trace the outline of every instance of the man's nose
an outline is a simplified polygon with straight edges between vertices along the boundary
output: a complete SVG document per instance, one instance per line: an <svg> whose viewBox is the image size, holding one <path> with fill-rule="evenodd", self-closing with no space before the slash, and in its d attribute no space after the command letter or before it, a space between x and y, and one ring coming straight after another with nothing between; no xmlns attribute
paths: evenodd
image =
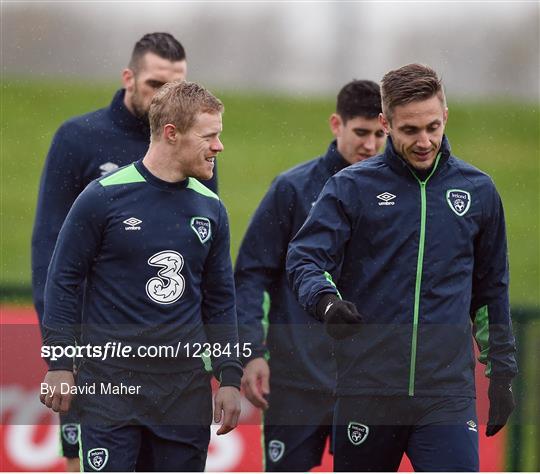
<svg viewBox="0 0 540 474"><path fill-rule="evenodd" d="M376 140L374 136L370 134L365 140L363 144L363 146L368 153L374 154L376 150Z"/></svg>
<svg viewBox="0 0 540 474"><path fill-rule="evenodd" d="M429 148L431 147L431 143L429 138L429 134L425 131L422 132L421 131L417 139L417 146L423 148Z"/></svg>
<svg viewBox="0 0 540 474"><path fill-rule="evenodd" d="M212 150L216 152L221 152L224 150L224 146L220 139L218 138L216 138L212 143Z"/></svg>

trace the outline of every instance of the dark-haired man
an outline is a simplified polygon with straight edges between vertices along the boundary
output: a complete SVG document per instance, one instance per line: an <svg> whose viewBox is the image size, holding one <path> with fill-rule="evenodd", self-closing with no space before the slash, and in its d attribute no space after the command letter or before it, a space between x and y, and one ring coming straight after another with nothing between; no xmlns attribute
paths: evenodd
<svg viewBox="0 0 540 474"><path fill-rule="evenodd" d="M380 88L373 81L355 80L344 86L338 94L336 110L330 117L330 128L335 138L325 154L285 172L276 178L255 213L243 240L236 264L237 308L242 341L251 343L254 349L252 357L246 361L243 387L248 398L256 407L266 409L264 416L264 428L265 470L270 471L307 471L320 464L325 445L329 437L332 420L335 373L331 340L325 332L323 325L311 318L298 304L287 283L285 272L285 257L288 244L305 220L327 179L339 170L375 155L384 144L384 131L378 121L380 110ZM263 301L265 292L270 296L269 327L266 342L263 327ZM267 350L269 357L269 364L264 356Z"/></svg>
<svg viewBox="0 0 540 474"><path fill-rule="evenodd" d="M44 289L48 268L59 231L66 216L75 199L93 179L126 165L143 156L148 148L150 134L148 122L148 109L153 95L164 83L185 78L187 70L186 53L181 43L169 33L153 33L145 35L135 44L128 67L122 71L123 88L116 93L109 107L70 119L59 128L54 137L44 166L40 187L32 239L32 280L34 304L41 324L44 308ZM61 416L61 438L63 455L68 458L68 470L79 471L78 423L72 415ZM215 192L217 187L216 175L207 184Z"/></svg>
<svg viewBox="0 0 540 474"><path fill-rule="evenodd" d="M216 158L223 149L221 141L223 103L198 84L178 81L166 84L155 95L148 110L152 142L143 158L90 183L75 201L61 229L48 272L43 324L45 347L54 347L58 356L50 359L43 386L49 390L41 396L42 402L55 411L68 410L75 389L80 408L82 465L85 471L131 472L137 468L147 471L204 471L212 417L212 394L209 376L205 370L200 352L210 352L214 373L221 384L214 401L214 422L223 422L217 434L225 434L236 427L240 411L240 384L242 368L237 355L238 345L233 274L229 248L229 229L227 213L219 197L198 181L211 179ZM76 342L81 288L85 280L80 343L82 361L74 385L72 348ZM146 454L144 466L137 465L142 451ZM113 345L124 350L107 351Z"/></svg>
<svg viewBox="0 0 540 474"><path fill-rule="evenodd" d="M329 180L302 229L288 247L287 269L291 284L303 307L325 324L329 333L336 339L337 379L337 399L334 423L334 467L336 471L395 471L405 451L417 471L478 471L478 423L475 407L474 356L471 340L471 315L475 326L475 334L490 381L489 391L490 409L486 432L491 437L503 427L514 406L510 383L516 373L515 346L509 311L506 232L501 200L490 177L452 155L444 131L448 115L442 83L433 69L414 63L386 73L382 81L382 125L389 136L385 153L339 173Z"/></svg>

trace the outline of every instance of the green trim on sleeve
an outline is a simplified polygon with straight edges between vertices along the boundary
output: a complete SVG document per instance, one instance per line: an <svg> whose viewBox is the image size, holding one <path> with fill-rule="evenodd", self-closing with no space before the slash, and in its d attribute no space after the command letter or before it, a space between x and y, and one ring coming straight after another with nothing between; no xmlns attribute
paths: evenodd
<svg viewBox="0 0 540 474"><path fill-rule="evenodd" d="M263 312L262 324L264 339L266 341L269 328L269 313L271 305L271 301L269 293L266 291L264 291L263 294L262 308ZM264 356L265 360L269 361L270 357L270 352L266 349Z"/></svg>
<svg viewBox="0 0 540 474"><path fill-rule="evenodd" d="M336 289L337 295L341 300L342 298L342 297L333 280L331 274L325 271L324 274L325 277L328 282Z"/></svg>
<svg viewBox="0 0 540 474"><path fill-rule="evenodd" d="M489 344L489 321L488 306L486 305L478 309L475 314L475 338L480 350L480 354L478 358L478 361L486 366L485 375L489 377L491 374L491 363L488 358L490 349Z"/></svg>
<svg viewBox="0 0 540 474"><path fill-rule="evenodd" d="M134 164L129 165L129 166L122 168L116 172L98 181L104 187L114 185L130 184L131 183L145 182L144 178L139 172L136 168Z"/></svg>
<svg viewBox="0 0 540 474"><path fill-rule="evenodd" d="M213 198L219 200L219 198L217 194L216 194L196 179L192 177L190 177L188 183L187 188L207 197Z"/></svg>
<svg viewBox="0 0 540 474"><path fill-rule="evenodd" d="M212 363L211 361L211 357L208 355L204 353L202 353L201 356L204 366L204 370L208 373L214 372L213 371Z"/></svg>

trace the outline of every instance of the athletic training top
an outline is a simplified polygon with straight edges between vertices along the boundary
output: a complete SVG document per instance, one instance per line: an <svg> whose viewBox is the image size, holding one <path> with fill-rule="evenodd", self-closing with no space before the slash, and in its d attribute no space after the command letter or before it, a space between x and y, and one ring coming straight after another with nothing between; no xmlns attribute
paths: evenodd
<svg viewBox="0 0 540 474"><path fill-rule="evenodd" d="M288 284L285 269L285 260L288 244L301 227L328 178L348 165L338 150L334 139L324 155L290 169L276 177L252 218L242 243L235 266L235 279L237 294L237 307L240 339L244 342L250 342L254 348L253 357L262 357L268 349L272 384L331 393L335 387L336 370L331 338L327 335L323 324L315 320L300 306ZM268 333L265 339L263 328L263 292L269 293L270 301L268 316Z"/></svg>
<svg viewBox="0 0 540 474"><path fill-rule="evenodd" d="M142 158L146 153L149 145L150 133L148 122L133 115L124 105L125 89L120 89L115 95L109 106L78 117L72 118L60 126L53 139L45 163L41 179L32 238L32 275L33 299L40 322L43 317L44 293L47 271L59 232L69 210L76 198L91 181ZM215 166L213 179L203 183L217 193L217 169Z"/></svg>
<svg viewBox="0 0 540 474"><path fill-rule="evenodd" d="M234 284L229 249L229 230L226 210L217 195L193 178L177 183L168 183L157 178L146 169L141 160L92 182L75 201L61 230L50 265L46 288L44 324L46 345L74 345L77 321L79 289L86 278L80 346L91 345L103 346L110 341L134 346L153 345L180 347L174 354L158 359L137 356L108 358L104 363L149 372L188 371L203 365L201 357L193 357L194 343L208 342L219 345L220 351L232 350L228 356L213 352L212 360L215 373L220 377L224 367L231 366L238 385L241 375L241 366L232 348L237 342ZM50 361L50 369L71 369L71 358Z"/></svg>
<svg viewBox="0 0 540 474"><path fill-rule="evenodd" d="M430 174L422 180L396 152L390 138L383 154L344 169L328 180L304 225L290 244L287 259L287 271L294 291L304 308L313 313L322 295L339 291L343 299L354 303L363 317L359 332L335 343L338 370L337 395L365 395L475 397L471 315L475 325L475 332L489 376L511 378L516 374L515 347L509 311L507 249L504 216L500 198L490 177L481 171L451 155L450 146L445 136L438 157Z"/></svg>

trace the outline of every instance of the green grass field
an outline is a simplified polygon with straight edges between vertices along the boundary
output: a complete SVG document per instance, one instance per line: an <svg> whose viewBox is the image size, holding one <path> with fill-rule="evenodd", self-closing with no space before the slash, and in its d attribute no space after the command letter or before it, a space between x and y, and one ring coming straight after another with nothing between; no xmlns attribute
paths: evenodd
<svg viewBox="0 0 540 474"><path fill-rule="evenodd" d="M511 298L514 305L540 306L539 251L539 165L539 137L540 123L537 105L499 101L476 103L453 101L449 98L450 116L447 131L455 154L490 174L496 183L505 204L510 246L511 280ZM65 119L107 105L116 89L115 85L10 79L2 83L0 152L1 244L0 286L28 286L30 281L30 238L40 173L53 133ZM334 107L333 97L319 98L231 93L218 94L225 104L223 141L226 148L220 158L220 194L229 211L232 231L232 254L234 258L249 219L274 176L285 169L323 153L331 139L327 119Z"/></svg>

